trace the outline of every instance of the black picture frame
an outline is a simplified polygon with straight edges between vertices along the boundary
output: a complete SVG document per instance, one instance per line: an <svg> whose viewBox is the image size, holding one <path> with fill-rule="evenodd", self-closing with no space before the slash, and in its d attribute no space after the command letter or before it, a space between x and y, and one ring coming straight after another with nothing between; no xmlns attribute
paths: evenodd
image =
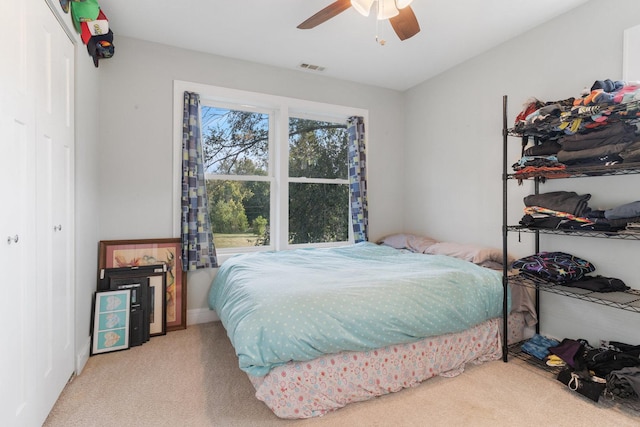
<svg viewBox="0 0 640 427"><path fill-rule="evenodd" d="M114 268L104 268L100 270L98 289L121 289L127 287L127 285L143 278L147 278L148 289L144 306L145 312L145 319L148 315L148 321L144 337L151 337L167 334L166 309L166 304L167 268L165 264L155 264L142 266Z"/></svg>

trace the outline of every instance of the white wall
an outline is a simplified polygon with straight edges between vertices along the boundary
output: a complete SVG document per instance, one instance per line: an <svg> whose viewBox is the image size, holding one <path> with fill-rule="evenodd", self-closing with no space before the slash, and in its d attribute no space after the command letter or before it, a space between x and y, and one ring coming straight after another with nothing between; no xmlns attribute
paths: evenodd
<svg viewBox="0 0 640 427"><path fill-rule="evenodd" d="M98 132L99 114L97 99L100 91L99 80L100 70L95 68L92 58L88 55L85 46L79 43L76 55L76 97L75 101L76 119L75 172L75 272L76 294L76 347L78 374L88 358L90 349L90 330L92 301L97 282L97 268L100 215L99 166L98 150L100 137Z"/></svg>
<svg viewBox="0 0 640 427"><path fill-rule="evenodd" d="M99 155L100 180L99 201L100 221L99 236L100 240L172 237L174 219L172 215L173 93L173 80L180 80L366 109L369 111L368 148L370 223L370 238L375 239L403 228L403 144L403 97L399 92L327 78L309 72L285 70L161 45L124 37L115 34L115 57L100 62L99 129L100 140ZM191 313L208 309L206 298L212 275L211 270L188 274L188 309Z"/></svg>
<svg viewBox="0 0 640 427"><path fill-rule="evenodd" d="M407 143L405 147L405 231L427 234L440 239L502 247L502 135L502 95L508 95L508 122L510 127L526 99L533 96L545 101L559 100L578 96L584 87L590 87L595 80L622 78L623 31L640 23L640 2L633 0L592 0L583 6L417 86L406 92L405 121ZM637 314L543 293L541 316L542 332L555 337L587 338L594 343L603 338L637 343L640 318ZM560 249L593 261L599 274L621 278L630 286L640 289L636 256L640 251L640 242L573 238L543 240ZM608 207L640 199L640 176L564 180L547 183L540 189L544 192L562 189L593 194L590 207ZM519 187L514 180L509 187L509 218L512 225L522 217L522 198L534 191L531 182ZM534 253L531 236L522 234L522 243L512 233L508 250L517 257ZM509 138L508 168L520 158L520 140Z"/></svg>

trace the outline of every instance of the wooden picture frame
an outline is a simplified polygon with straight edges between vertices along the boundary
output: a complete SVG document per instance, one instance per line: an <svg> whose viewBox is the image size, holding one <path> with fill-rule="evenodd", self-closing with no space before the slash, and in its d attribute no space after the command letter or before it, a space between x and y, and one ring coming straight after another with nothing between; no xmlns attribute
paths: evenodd
<svg viewBox="0 0 640 427"><path fill-rule="evenodd" d="M109 240L99 241L99 252L98 269L144 266L158 264L165 264L167 268L166 277L166 331L186 329L187 281L187 274L182 270L181 247L181 238L168 238L164 239Z"/></svg>
<svg viewBox="0 0 640 427"><path fill-rule="evenodd" d="M128 349L129 345L130 295L130 290L116 290L114 291L99 291L95 293L94 306L94 316L92 320L92 340L91 355L96 354Z"/></svg>

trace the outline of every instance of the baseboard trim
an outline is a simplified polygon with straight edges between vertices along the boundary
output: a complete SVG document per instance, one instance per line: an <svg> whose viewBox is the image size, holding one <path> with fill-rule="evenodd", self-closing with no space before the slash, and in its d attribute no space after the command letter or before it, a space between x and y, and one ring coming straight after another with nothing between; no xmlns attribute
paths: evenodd
<svg viewBox="0 0 640 427"><path fill-rule="evenodd" d="M203 308L198 309L191 309L187 311L187 325L206 323L220 320L215 311L209 309Z"/></svg>
<svg viewBox="0 0 640 427"><path fill-rule="evenodd" d="M76 373L75 371L76 376L80 374L88 361L90 355L91 343L91 338L89 335L85 341L84 345L80 349L79 353L76 356Z"/></svg>

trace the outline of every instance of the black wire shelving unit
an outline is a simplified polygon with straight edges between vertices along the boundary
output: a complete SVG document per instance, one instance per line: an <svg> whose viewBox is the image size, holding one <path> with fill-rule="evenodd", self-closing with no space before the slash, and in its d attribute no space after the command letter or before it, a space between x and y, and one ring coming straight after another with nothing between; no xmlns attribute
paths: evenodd
<svg viewBox="0 0 640 427"><path fill-rule="evenodd" d="M588 108L584 114L571 115L563 114L559 117L551 117L543 122L509 128L507 124L507 95L503 99L503 157L502 161L503 169L503 258L504 312L506 313L507 290L509 283L535 289L535 300L536 310L539 314L539 296L541 291L598 304L622 310L640 313L640 289L632 289L622 292L599 293L565 284L556 284L536 277L521 273L512 274L507 267L507 235L514 232L535 234L535 251L540 252L540 235L546 234L568 236L631 240L640 240L640 234L626 231L602 231L587 229L561 229L531 228L520 225L507 225L507 181L512 180L533 180L535 194L539 193L539 185L549 179L559 179L640 174L640 162L587 166L574 166L530 172L524 171L509 173L507 155L508 137L519 137L523 139L523 148L528 138L547 137L559 132L562 124L570 123L576 119L588 119L593 114L600 114L608 116L608 122L623 121L637 124L640 120L640 99L629 103L609 106L599 106L594 110ZM548 366L545 362L522 351L521 342L508 345L503 341L503 359L506 363L509 356L521 360L554 378L564 368ZM597 404L607 407L624 407L640 417L640 397L619 398L605 392ZM506 337L507 323L505 314L503 328ZM539 333L539 322L536 326L536 332Z"/></svg>

